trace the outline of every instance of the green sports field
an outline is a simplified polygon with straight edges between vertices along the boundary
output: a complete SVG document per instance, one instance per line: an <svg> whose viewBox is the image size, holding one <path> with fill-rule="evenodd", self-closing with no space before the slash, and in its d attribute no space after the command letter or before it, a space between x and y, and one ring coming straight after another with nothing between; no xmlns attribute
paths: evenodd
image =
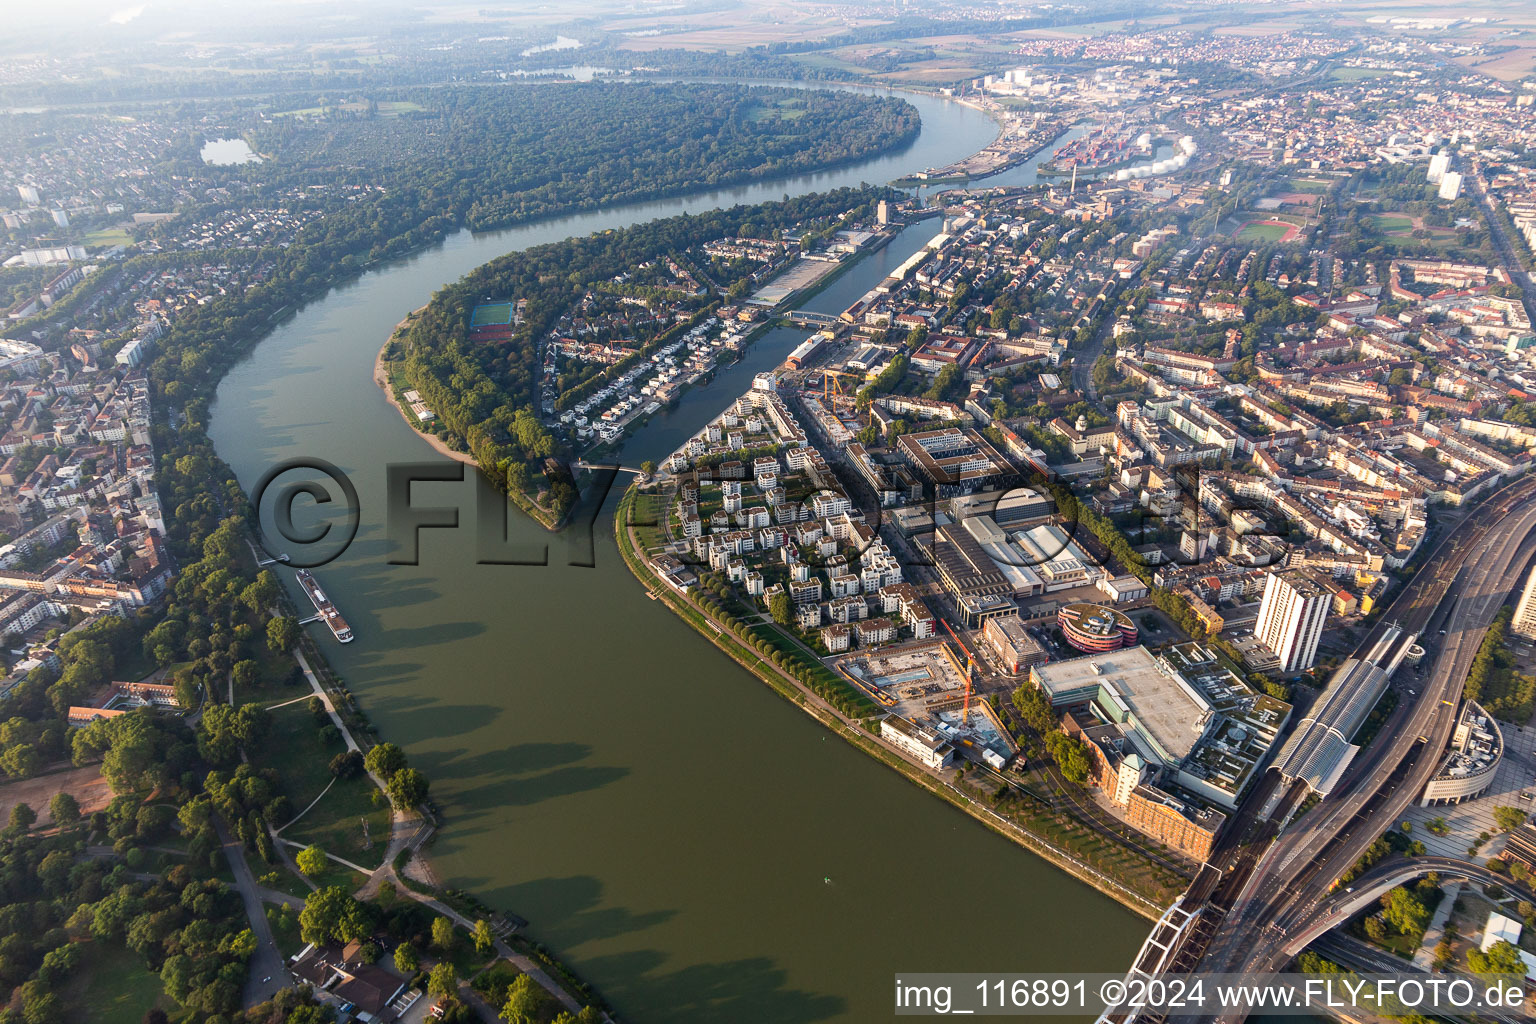
<svg viewBox="0 0 1536 1024"><path fill-rule="evenodd" d="M513 305L509 302L482 304L472 310L470 325L473 328L505 325L511 323L513 316Z"/></svg>
<svg viewBox="0 0 1536 1024"><path fill-rule="evenodd" d="M1294 231L1294 226L1281 223L1270 222L1250 221L1237 232L1236 238L1240 240L1255 239L1269 241L1279 241Z"/></svg>

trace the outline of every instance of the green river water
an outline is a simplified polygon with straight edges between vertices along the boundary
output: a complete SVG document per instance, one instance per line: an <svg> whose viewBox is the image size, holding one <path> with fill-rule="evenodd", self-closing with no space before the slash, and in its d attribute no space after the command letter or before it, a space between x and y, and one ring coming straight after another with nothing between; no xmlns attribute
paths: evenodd
<svg viewBox="0 0 1536 1024"><path fill-rule="evenodd" d="M270 465L295 456L327 459L349 473L360 494L361 530L346 554L315 572L358 634L348 647L320 638L328 656L375 722L430 778L447 823L430 855L441 880L515 913L605 994L627 1020L679 1024L887 1020L891 1016L893 977L899 971L1119 970L1128 964L1147 924L1109 899L979 825L835 737L714 649L645 592L619 559L610 534L614 492L595 524L595 568L569 566L571 543L512 513L512 539L549 547L549 566L476 566L471 484L417 484L415 505L460 505L464 530L423 532L419 566L391 565L384 523L384 467L391 462L441 461L388 404L370 379L374 356L396 322L442 285L507 250L677 213L895 177L971 153L992 139L994 125L974 109L916 96L925 123L920 138L898 153L826 173L561 218L487 235L456 234L431 250L376 269L297 312L229 375L218 391L211 435L247 489ZM805 330L780 329L759 340L744 360L652 420L626 445L625 463L664 457L804 338ZM808 307L835 312L863 293L939 228L932 220L916 225L809 301Z"/></svg>

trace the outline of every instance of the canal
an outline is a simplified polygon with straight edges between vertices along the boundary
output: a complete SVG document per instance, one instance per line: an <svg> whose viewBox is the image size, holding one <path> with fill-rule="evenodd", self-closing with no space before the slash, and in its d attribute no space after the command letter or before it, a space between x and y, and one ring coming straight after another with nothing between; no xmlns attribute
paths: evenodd
<svg viewBox="0 0 1536 1024"><path fill-rule="evenodd" d="M216 447L248 489L270 465L295 456L325 458L348 472L360 493L361 523L355 543L316 574L358 634L348 647L320 640L369 715L427 774L448 821L431 854L441 880L530 919L533 931L601 989L626 1020L690 1024L884 1020L889 1016L897 971L1117 970L1127 964L1147 925L1119 905L989 831L839 740L716 651L644 592L617 556L607 507L594 525L595 568L567 565L588 534L581 526L555 537L513 513L511 539L549 547L548 566L479 566L472 529L422 531L419 565L393 565L383 517L386 464L441 460L405 424L371 382L372 360L394 324L443 285L505 251L669 215L896 177L971 153L994 137L993 123L970 107L914 96L923 117L922 135L902 151L845 168L747 187L584 213L485 235L455 234L438 247L376 269L303 308L230 373L218 391L211 430ZM775 330L737 363L644 426L622 453L626 464L664 456L805 337L804 330ZM939 230L930 219L854 267L808 304L840 310ZM415 505L459 505L466 528L475 524L470 485L417 484Z"/></svg>

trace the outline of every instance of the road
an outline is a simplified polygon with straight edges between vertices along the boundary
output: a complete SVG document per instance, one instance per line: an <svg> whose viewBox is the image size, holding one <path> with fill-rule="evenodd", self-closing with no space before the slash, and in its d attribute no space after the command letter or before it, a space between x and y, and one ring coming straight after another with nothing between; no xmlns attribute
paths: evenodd
<svg viewBox="0 0 1536 1024"><path fill-rule="evenodd" d="M1203 908L1197 923L1182 940L1171 969L1257 974L1277 969L1292 956L1289 941L1326 909L1329 891L1372 842L1395 823L1437 767L1454 723L1461 689L1486 629L1536 552L1536 479L1523 479L1486 498L1427 554L1423 566L1361 643L1359 653L1367 652L1392 621L1422 638L1432 660L1421 670L1418 697L1402 700L1374 742L1357 755L1335 790L1271 841L1276 828L1302 800L1302 786L1285 791L1277 774L1269 772L1242 802L1210 863L1183 899L1185 908ZM1238 1022L1242 1011L1228 1011L1219 1020Z"/></svg>
<svg viewBox="0 0 1536 1024"><path fill-rule="evenodd" d="M1491 236L1514 283L1521 288L1528 318L1536 311L1536 286L1506 231L1502 219L1497 216L1494 200L1487 188L1485 176L1481 164L1475 161L1464 182L1482 205Z"/></svg>
<svg viewBox="0 0 1536 1024"><path fill-rule="evenodd" d="M270 998L290 983L284 959L277 947L267 919L259 887L247 863L243 844L231 836L222 820L215 814L212 821L228 861L249 922L257 940L257 947L247 966L247 976L243 994L243 1005L248 1008Z"/></svg>
<svg viewBox="0 0 1536 1024"><path fill-rule="evenodd" d="M1408 631L1423 634L1435 657L1420 697L1403 702L1394 722L1357 758L1343 784L1271 846L1210 945L1202 968L1239 972L1271 970L1287 960L1287 940L1326 899L1328 891L1376 838L1399 819L1437 768L1454 723L1462 686L1487 628L1536 551L1536 502L1522 500L1505 515L1474 517L1463 528L1488 528L1479 541L1461 542L1460 531L1450 537L1450 551L1419 576L1429 583L1406 609ZM1522 481L1516 494L1528 498L1532 486ZM1435 600L1440 585L1446 585L1445 601Z"/></svg>

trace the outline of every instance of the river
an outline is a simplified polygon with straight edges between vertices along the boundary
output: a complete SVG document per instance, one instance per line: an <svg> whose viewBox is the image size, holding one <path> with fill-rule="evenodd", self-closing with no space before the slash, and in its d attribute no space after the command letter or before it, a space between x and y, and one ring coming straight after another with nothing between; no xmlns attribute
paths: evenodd
<svg viewBox="0 0 1536 1024"><path fill-rule="evenodd" d="M349 472L361 496L361 525L353 546L316 574L355 629L356 643L321 645L374 721L428 776L448 822L431 853L441 880L519 914L630 1020L692 1024L883 1020L890 1016L896 971L1118 970L1127 964L1147 925L1121 906L974 822L838 739L715 650L645 592L624 566L611 540L612 495L596 527L595 568L567 566L569 541L512 514L512 539L550 547L548 567L476 566L473 529L423 531L419 566L391 566L384 524L384 465L394 461L441 461L386 402L369 377L374 355L396 321L442 286L497 255L527 246L684 212L893 178L969 154L992 140L996 127L977 110L918 95L923 132L902 151L844 168L746 187L590 212L482 235L459 232L437 247L377 268L298 311L228 375L218 390L210 434L247 489L272 464L291 457L323 457ZM807 332L780 329L759 340L742 361L645 426L624 449L626 463L662 457L749 386L751 374L778 363ZM808 304L839 310L939 229L928 220L850 270ZM468 483L416 486L415 505L460 505L466 528L475 521ZM302 602L288 570L279 573Z"/></svg>

